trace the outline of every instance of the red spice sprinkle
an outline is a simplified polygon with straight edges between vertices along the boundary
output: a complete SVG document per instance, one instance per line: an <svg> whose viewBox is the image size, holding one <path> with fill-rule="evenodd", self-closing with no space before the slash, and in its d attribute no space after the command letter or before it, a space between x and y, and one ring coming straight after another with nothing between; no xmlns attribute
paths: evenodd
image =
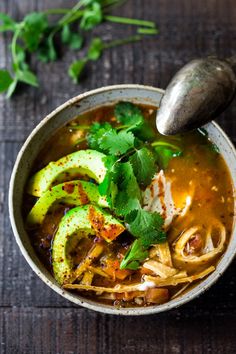
<svg viewBox="0 0 236 354"><path fill-rule="evenodd" d="M72 194L74 190L74 186L75 187L73 183L67 183L63 186L65 187L63 188L65 191L66 192L69 194Z"/></svg>

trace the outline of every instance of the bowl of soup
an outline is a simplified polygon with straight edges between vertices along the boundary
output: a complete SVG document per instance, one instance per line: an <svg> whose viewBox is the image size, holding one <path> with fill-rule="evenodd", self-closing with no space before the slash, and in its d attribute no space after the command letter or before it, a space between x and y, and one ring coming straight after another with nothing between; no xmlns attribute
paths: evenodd
<svg viewBox="0 0 236 354"><path fill-rule="evenodd" d="M236 182L236 152L229 139L217 124L213 122L197 130L185 134L168 137L158 133L155 127L155 117L164 91L156 88L138 85L117 85L94 90L80 95L68 101L43 119L30 135L19 152L10 180L9 203L10 217L14 235L22 253L33 270L48 286L65 298L77 304L100 312L123 315L143 315L157 313L177 307L200 295L216 281L232 260L236 251L234 190Z"/></svg>

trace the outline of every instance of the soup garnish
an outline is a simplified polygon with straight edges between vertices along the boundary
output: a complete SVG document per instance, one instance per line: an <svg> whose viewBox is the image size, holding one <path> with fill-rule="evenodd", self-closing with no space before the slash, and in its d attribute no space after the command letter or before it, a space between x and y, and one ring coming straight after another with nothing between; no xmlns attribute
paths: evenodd
<svg viewBox="0 0 236 354"><path fill-rule="evenodd" d="M164 303L180 295L202 279L214 271L217 263L227 246L232 229L233 217L233 189L228 169L217 147L209 140L207 132L203 129L175 137L165 137L157 133L153 125L156 112L153 107L135 105L129 102L120 102L113 106L106 106L84 114L60 129L45 146L35 162L34 171L27 184L24 207L26 211L25 223L33 244L42 260L51 271L59 284L66 289L70 289L95 300L116 306L145 306Z"/></svg>

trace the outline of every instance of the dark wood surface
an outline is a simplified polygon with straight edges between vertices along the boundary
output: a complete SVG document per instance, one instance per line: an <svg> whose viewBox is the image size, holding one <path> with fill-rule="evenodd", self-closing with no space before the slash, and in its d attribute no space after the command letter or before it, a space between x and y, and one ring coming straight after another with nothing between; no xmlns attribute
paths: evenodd
<svg viewBox="0 0 236 354"><path fill-rule="evenodd" d="M220 280L206 293L199 298L178 309L163 314L137 318L115 317L92 312L74 305L59 296L38 279L21 255L18 247L15 242L9 222L7 200L9 178L18 151L24 140L38 122L54 108L69 98L87 90L105 85L124 83L141 83L164 88L175 71L192 58L213 54L225 57L236 53L236 0L131 0L115 12L123 15L154 20L159 25L160 35L155 39L149 39L144 42L110 50L105 53L99 62L90 64L86 72L86 76L80 85L74 86L64 72L72 59L76 58L76 53L64 53L62 59L55 63L47 65L37 63L32 65L39 75L41 85L39 90L28 88L21 90L9 102L0 95L0 289L0 353L99 353L103 354L134 353L196 353L236 353L236 288L235 261L228 269ZM75 1L69 0L0 0L0 11L6 12L19 19L27 12L52 7L73 5ZM218 121L235 143L236 141L236 101ZM95 31L108 39L121 36L133 31L118 25L103 24ZM0 67L10 66L10 60L6 52L10 37L0 35Z"/></svg>

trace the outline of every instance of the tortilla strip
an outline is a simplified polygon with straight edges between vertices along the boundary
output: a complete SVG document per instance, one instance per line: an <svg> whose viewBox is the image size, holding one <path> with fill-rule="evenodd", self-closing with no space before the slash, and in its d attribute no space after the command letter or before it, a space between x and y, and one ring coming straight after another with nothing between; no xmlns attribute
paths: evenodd
<svg viewBox="0 0 236 354"><path fill-rule="evenodd" d="M65 284L62 288L69 289L83 290L99 292L117 293L130 292L140 290L140 288L142 285L142 283L134 283L136 284L126 285L121 285L119 284L117 285L113 288L109 288L96 286L79 284Z"/></svg>
<svg viewBox="0 0 236 354"><path fill-rule="evenodd" d="M145 276L144 277L145 282L151 282L155 283L157 287L170 286L175 286L182 283L190 283L192 282L203 278L214 271L215 269L215 267L214 266L210 266L210 267L203 271L197 274L190 276L181 278L171 277L166 279L162 279L158 277L150 276L147 275Z"/></svg>
<svg viewBox="0 0 236 354"><path fill-rule="evenodd" d="M177 269L170 267L157 261L153 260L147 260L143 265L143 267L148 269L150 270L162 278L168 278L174 275L178 272Z"/></svg>

